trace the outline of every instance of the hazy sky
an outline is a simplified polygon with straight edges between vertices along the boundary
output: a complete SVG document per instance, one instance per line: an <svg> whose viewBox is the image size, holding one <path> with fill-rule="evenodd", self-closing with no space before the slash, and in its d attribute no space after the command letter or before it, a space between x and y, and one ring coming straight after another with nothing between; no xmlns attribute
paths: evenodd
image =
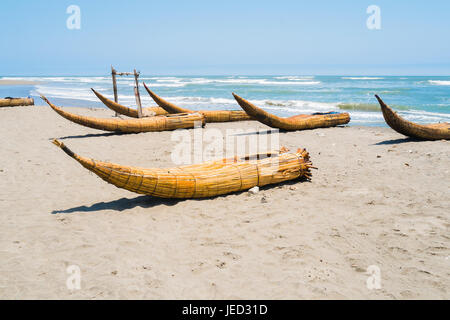
<svg viewBox="0 0 450 320"><path fill-rule="evenodd" d="M365 74L450 75L450 0L415 1L411 0L379 1L348 0L332 1L265 1L235 0L217 1L99 1L72 0L68 1L42 1L0 0L0 75L99 75L108 73L111 64L124 71L136 68L147 74ZM369 30L365 24L370 15L366 11L367 7L374 4L381 8L381 30ZM65 24L70 15L66 12L68 5L78 5L81 10L81 29L69 30Z"/></svg>

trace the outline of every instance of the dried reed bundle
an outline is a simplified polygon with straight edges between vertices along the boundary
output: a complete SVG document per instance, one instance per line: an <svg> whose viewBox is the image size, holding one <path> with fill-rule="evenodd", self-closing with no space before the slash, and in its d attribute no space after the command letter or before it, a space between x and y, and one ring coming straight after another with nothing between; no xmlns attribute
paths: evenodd
<svg viewBox="0 0 450 320"><path fill-rule="evenodd" d="M134 133L171 130L186 128L194 128L195 125L200 122L204 125L205 121L204 116L198 113L170 115L164 115L146 118L125 120L116 118L114 119L108 119L83 116L78 115L65 111L49 102L44 96L40 97L57 113L68 120L87 127L106 131L110 131L128 133Z"/></svg>
<svg viewBox="0 0 450 320"><path fill-rule="evenodd" d="M231 122L238 121L253 120L246 112L239 110L203 110L198 112L203 114L207 123L210 122ZM163 99L157 95L148 88L145 83L143 83L144 87L155 102L162 108L168 112L173 114L180 113L191 113L195 111L179 107Z"/></svg>
<svg viewBox="0 0 450 320"><path fill-rule="evenodd" d="M8 98L0 99L0 107L4 107L23 106L34 105L34 99L32 98L18 98L6 97Z"/></svg>
<svg viewBox="0 0 450 320"><path fill-rule="evenodd" d="M401 117L387 105L386 105L378 95L375 95L381 107L384 118L386 122L391 128L400 133L407 136L425 140L450 140L450 123L442 123L422 125L411 122L406 120Z"/></svg>
<svg viewBox="0 0 450 320"><path fill-rule="evenodd" d="M56 139L52 142L59 147L67 154L76 160L83 166L94 173L107 182L133 192L164 198L195 198L210 197L248 189L257 186L262 186L281 182L303 177L307 179L311 178L310 168L313 168L306 150L300 149L295 153L286 153L287 149L280 151L285 153L272 152L209 162L204 163L165 169L155 168L149 169L119 165L86 158L76 154Z"/></svg>
<svg viewBox="0 0 450 320"><path fill-rule="evenodd" d="M337 113L333 112L325 113L317 113L310 115L299 115L287 118L282 118L271 114L257 107L248 101L233 93L234 97L242 108L253 118L271 127L290 131L295 130L302 130L320 128L331 127L348 123L350 121L350 117L348 113Z"/></svg>
<svg viewBox="0 0 450 320"><path fill-rule="evenodd" d="M124 115L135 118L138 118L138 110L127 107L113 101L107 98L91 88L94 93L99 99L103 103L109 108L118 113ZM143 108L142 111L143 116L150 116L165 115L169 113L160 107L149 107L147 108Z"/></svg>

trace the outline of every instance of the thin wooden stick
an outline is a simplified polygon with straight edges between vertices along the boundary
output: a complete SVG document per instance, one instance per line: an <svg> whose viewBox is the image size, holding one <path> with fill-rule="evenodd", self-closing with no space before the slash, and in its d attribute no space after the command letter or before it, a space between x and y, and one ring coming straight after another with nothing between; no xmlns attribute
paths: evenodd
<svg viewBox="0 0 450 320"><path fill-rule="evenodd" d="M111 70L113 86L114 98L114 100L117 104L118 102L117 84L116 82L116 71L111 64ZM115 112L115 116L118 116L118 114L119 113Z"/></svg>
<svg viewBox="0 0 450 320"><path fill-rule="evenodd" d="M140 73L135 71L137 70L135 69L134 68L135 86L135 93L136 101L138 108L138 118L142 118L142 108L140 96L139 91L139 87L138 78Z"/></svg>

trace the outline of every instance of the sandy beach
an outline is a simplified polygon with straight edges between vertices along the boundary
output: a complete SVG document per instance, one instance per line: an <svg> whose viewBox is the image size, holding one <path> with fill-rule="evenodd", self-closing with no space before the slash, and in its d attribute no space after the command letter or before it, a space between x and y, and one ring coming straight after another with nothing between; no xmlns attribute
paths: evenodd
<svg viewBox="0 0 450 320"><path fill-rule="evenodd" d="M344 127L284 133L280 133L280 145L290 149L307 148L316 170L311 182L292 182L264 187L255 195L244 192L200 200L163 200L135 194L108 184L79 165L51 143L51 138L58 138L79 155L121 164L145 167L173 167L171 154L176 142L171 141L172 132L160 132L122 135L106 133L74 124L60 117L48 107L22 107L0 109L0 235L0 298L9 299L321 299L450 299L450 279L450 141L412 141L388 128L374 127ZM207 124L206 128L217 128L224 132L228 128L252 128L256 131L270 129L259 122L247 122ZM68 277L67 268L74 265L81 269L81 289L69 290L66 285ZM71 112L100 117L112 117L112 112L105 109L68 108ZM369 265L380 269L380 288L371 290L367 286Z"/></svg>
<svg viewBox="0 0 450 320"><path fill-rule="evenodd" d="M0 86L16 86L31 85L35 85L41 83L37 81L19 80L6 80L0 79Z"/></svg>

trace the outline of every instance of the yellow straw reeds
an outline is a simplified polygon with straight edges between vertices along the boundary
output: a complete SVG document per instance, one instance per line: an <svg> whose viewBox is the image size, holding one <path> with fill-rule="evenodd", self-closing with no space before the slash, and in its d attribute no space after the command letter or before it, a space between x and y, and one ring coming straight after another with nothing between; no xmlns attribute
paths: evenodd
<svg viewBox="0 0 450 320"><path fill-rule="evenodd" d="M147 92L158 105L169 113L173 114L180 113L187 113L198 112L204 114L206 123L215 122L229 122L240 121L253 120L247 113L241 110L208 110L194 111L177 106L163 99L157 95L148 88L144 82L143 84Z"/></svg>
<svg viewBox="0 0 450 320"><path fill-rule="evenodd" d="M383 101L378 95L375 95L381 107L384 118L387 124L393 129L399 133L411 137L426 140L442 140L440 139L450 140L450 124L448 123L427 124L425 125L417 124L406 120L401 117L387 105Z"/></svg>
<svg viewBox="0 0 450 320"><path fill-rule="evenodd" d="M107 98L96 91L92 87L91 89L103 104L114 111L118 113L129 117L138 118L138 110L127 107L113 101ZM148 107L142 109L142 113L143 117L155 116L168 114L169 113L160 107Z"/></svg>
<svg viewBox="0 0 450 320"><path fill-rule="evenodd" d="M90 159L77 155L69 149L60 141L54 140L54 144L61 148L64 152L77 161L84 167L94 173L105 181L119 187L136 193L149 195L164 198L199 198L216 196L249 189L255 186L262 186L295 179L302 177L307 179L311 178L310 168L313 168L306 150L300 149L295 153L284 153L272 152L207 162L201 164L197 164L164 169L158 168L149 169L119 165Z"/></svg>
<svg viewBox="0 0 450 320"><path fill-rule="evenodd" d="M194 128L194 126L200 123L204 126L205 122L204 116L198 113L156 116L152 117L137 119L129 119L125 120L118 118L112 119L98 118L78 115L65 111L49 102L47 98L41 96L42 99L57 113L68 120L75 123L91 128L107 131L130 133L150 132L172 130L186 128Z"/></svg>
<svg viewBox="0 0 450 320"><path fill-rule="evenodd" d="M347 113L338 113L334 112L324 113L317 113L310 115L299 115L287 118L282 118L269 113L257 107L248 101L233 93L234 97L240 106L253 118L271 127L289 131L331 127L348 123L350 120L350 115Z"/></svg>
<svg viewBox="0 0 450 320"><path fill-rule="evenodd" d="M21 106L25 106L34 105L34 99L32 98L3 98L5 99L0 99L0 107L6 107Z"/></svg>

